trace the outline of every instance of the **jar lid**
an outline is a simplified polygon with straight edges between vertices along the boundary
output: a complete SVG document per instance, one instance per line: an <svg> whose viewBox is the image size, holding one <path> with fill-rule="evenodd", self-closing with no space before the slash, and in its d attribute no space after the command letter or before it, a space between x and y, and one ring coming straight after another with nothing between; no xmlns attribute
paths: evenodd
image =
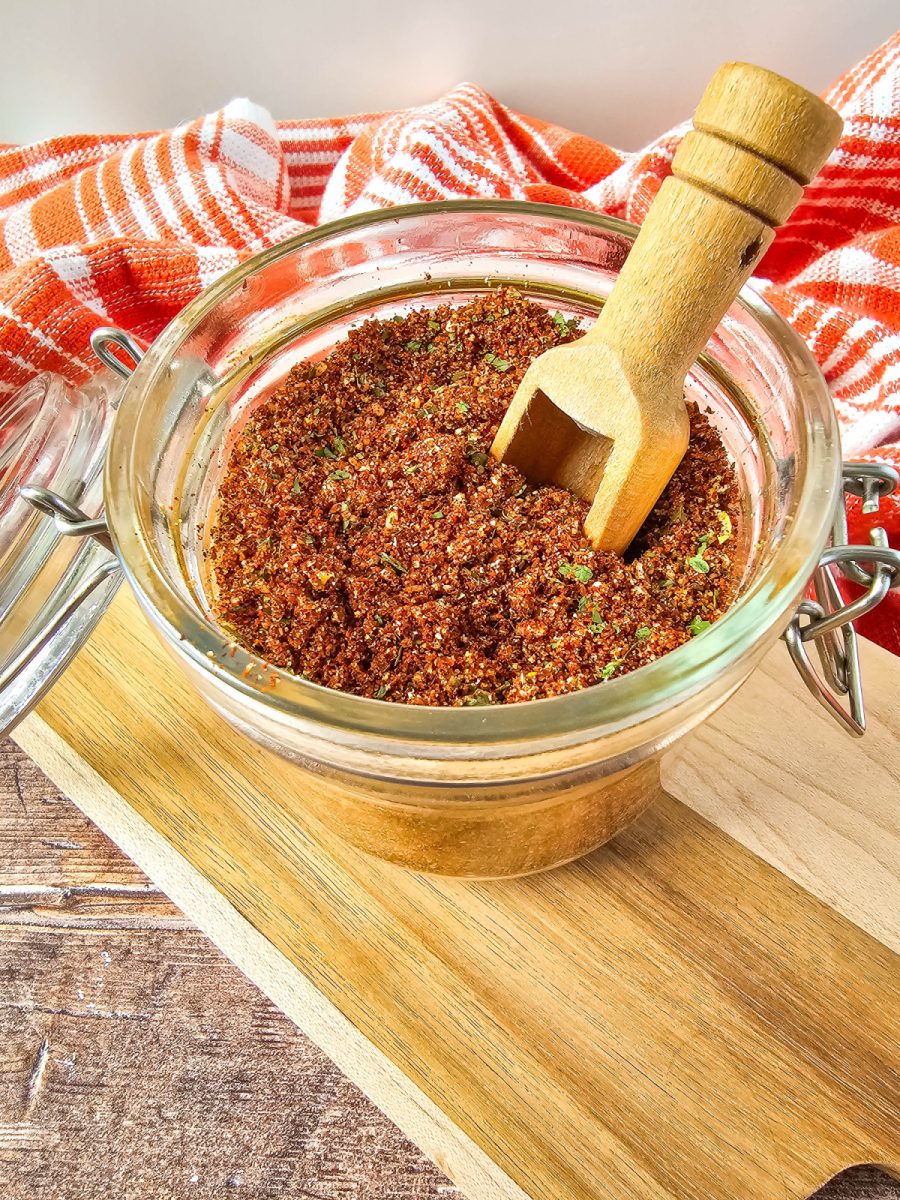
<svg viewBox="0 0 900 1200"><path fill-rule="evenodd" d="M118 581L117 560L105 544L91 538L66 537L64 526L53 522L23 497L20 490L27 485L52 492L93 518L102 510L102 469L111 418L118 399L118 384L106 370L81 389L71 388L57 375L44 374L32 380L6 401L0 410L0 733L9 730L40 698L85 641L114 594Z"/></svg>

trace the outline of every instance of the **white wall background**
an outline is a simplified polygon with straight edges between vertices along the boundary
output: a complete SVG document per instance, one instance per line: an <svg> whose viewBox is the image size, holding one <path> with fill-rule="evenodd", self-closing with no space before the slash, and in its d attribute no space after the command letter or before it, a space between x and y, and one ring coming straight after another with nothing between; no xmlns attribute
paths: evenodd
<svg viewBox="0 0 900 1200"><path fill-rule="evenodd" d="M766 65L817 91L895 31L900 11L893 0L575 0L0 0L0 141L22 142L74 131L126 131L160 128L215 108L234 95L249 95L280 117L306 117L407 106L428 101L462 79L480 83L506 103L627 148L635 148L690 113L708 77L721 62L735 57Z"/></svg>

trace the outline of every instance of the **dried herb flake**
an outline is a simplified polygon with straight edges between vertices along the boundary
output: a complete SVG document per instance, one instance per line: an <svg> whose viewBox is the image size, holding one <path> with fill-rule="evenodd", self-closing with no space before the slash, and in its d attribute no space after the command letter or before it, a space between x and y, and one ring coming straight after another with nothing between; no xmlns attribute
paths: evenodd
<svg viewBox="0 0 900 1200"><path fill-rule="evenodd" d="M407 574L409 569L387 552L381 552L379 556L380 561L389 566L397 572L401 574Z"/></svg>

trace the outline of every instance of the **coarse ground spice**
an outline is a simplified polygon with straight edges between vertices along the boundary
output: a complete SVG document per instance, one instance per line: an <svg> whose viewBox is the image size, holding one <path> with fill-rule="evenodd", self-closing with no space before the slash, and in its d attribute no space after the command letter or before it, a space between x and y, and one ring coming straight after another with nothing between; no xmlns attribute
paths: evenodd
<svg viewBox="0 0 900 1200"><path fill-rule="evenodd" d="M239 641L271 663L331 688L388 701L446 706L524 701L574 691L633 670L676 648L720 617L735 597L738 572L731 558L740 511L736 479L721 442L704 415L692 408L689 451L626 557L593 550L581 532L587 505L559 487L529 487L518 470L487 457L494 434L529 362L544 350L577 337L576 325L509 290L499 290L459 307L444 306L359 326L320 363L299 365L253 412L230 453L209 542L218 619Z"/></svg>

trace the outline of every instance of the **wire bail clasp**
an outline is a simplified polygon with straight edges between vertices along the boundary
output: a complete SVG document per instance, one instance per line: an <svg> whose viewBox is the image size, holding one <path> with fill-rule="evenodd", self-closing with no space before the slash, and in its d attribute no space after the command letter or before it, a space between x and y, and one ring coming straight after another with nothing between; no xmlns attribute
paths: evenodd
<svg viewBox="0 0 900 1200"><path fill-rule="evenodd" d="M856 632L852 622L877 607L892 589L900 586L900 551L890 548L885 528L876 525L870 532L870 546L849 544L846 511L842 496L836 506L831 545L825 549L813 578L815 598L802 601L783 636L793 660L806 686L821 704L855 737L864 734L866 721ZM843 490L863 499L862 511L868 515L878 511L882 499L900 486L900 474L885 464L846 462L843 466ZM857 599L844 603L832 571L835 567L847 578L866 589ZM816 644L822 669L821 675L813 666L806 645L811 642ZM846 695L848 708L840 701Z"/></svg>

